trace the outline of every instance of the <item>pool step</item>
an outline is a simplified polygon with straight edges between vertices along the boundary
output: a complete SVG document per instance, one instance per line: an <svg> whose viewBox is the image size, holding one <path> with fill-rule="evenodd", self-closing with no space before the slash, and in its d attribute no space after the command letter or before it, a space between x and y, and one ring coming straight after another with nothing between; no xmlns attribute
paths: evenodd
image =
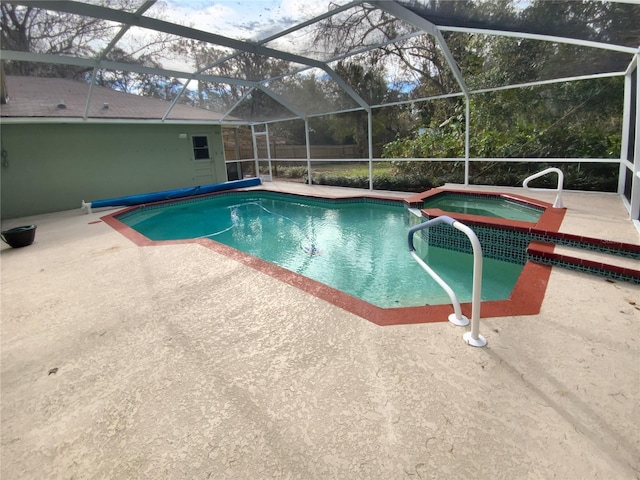
<svg viewBox="0 0 640 480"><path fill-rule="evenodd" d="M624 244L619 248L602 247L602 241L596 240L594 241L587 241L580 245L559 245L554 243L539 241L532 241L527 250L527 255L530 260L535 262L553 266L558 266L593 274L614 280L624 281L640 285L640 260L638 256L638 246L633 246L628 250L624 249Z"/></svg>

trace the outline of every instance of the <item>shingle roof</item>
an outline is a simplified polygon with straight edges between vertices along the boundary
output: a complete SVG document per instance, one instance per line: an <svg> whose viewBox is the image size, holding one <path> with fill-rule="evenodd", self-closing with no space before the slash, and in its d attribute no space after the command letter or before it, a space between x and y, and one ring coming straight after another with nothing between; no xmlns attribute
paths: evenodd
<svg viewBox="0 0 640 480"><path fill-rule="evenodd" d="M69 118L83 118L90 84L74 80L59 78L6 76L6 83L9 99L8 103L0 106L0 117ZM104 87L94 86L91 97L91 104L89 108L88 117L92 119L120 119L159 120L164 116L170 104L169 102L153 98L124 93ZM176 104L166 120L207 121L221 122L222 115L211 111L180 104ZM227 117L229 122L238 121L234 118ZM59 104L64 104L67 108L59 108Z"/></svg>

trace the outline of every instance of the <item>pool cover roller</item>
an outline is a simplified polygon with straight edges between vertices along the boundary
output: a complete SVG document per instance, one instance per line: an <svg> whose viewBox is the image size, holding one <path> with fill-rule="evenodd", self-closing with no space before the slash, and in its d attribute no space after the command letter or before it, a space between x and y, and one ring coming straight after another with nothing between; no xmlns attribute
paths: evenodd
<svg viewBox="0 0 640 480"><path fill-rule="evenodd" d="M261 185L261 180L257 177L231 181L220 183L156 192L126 196L108 199L96 200L89 203L82 201L82 207L87 209L87 213L91 213L91 208L98 208L114 206L130 206L185 197L205 194L234 189Z"/></svg>

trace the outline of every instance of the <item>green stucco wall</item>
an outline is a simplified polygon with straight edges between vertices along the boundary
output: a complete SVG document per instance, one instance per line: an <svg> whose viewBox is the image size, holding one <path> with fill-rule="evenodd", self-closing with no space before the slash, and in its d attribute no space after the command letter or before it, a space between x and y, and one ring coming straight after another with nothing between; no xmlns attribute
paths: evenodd
<svg viewBox="0 0 640 480"><path fill-rule="evenodd" d="M12 218L50 212L80 208L81 202L197 185L227 181L220 125L86 124L2 124L0 134L2 148L6 153L1 163L1 218ZM211 160L194 160L191 135L207 135L209 142Z"/></svg>

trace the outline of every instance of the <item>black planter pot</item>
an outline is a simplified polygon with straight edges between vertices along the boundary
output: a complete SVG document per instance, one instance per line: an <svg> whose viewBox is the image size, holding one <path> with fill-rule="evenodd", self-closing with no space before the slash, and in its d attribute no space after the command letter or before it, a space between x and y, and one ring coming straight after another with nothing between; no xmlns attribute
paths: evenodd
<svg viewBox="0 0 640 480"><path fill-rule="evenodd" d="M36 225L30 225L26 226L20 226L0 232L0 239L9 245L14 248L24 247L32 244L35 237Z"/></svg>

